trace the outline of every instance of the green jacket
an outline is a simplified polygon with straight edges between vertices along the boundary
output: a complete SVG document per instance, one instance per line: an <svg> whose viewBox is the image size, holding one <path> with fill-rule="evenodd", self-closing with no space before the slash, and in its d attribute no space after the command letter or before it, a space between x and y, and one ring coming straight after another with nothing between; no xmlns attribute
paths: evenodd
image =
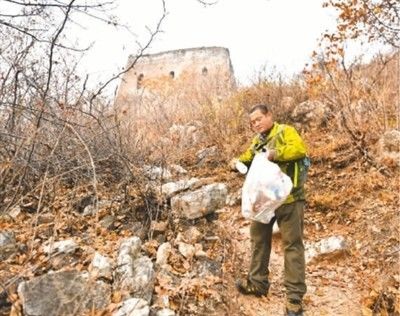
<svg viewBox="0 0 400 316"><path fill-rule="evenodd" d="M264 149L275 150L275 155L274 162L278 164L282 171L290 177L293 183L293 188L291 193L285 201L284 204L291 203L297 200L305 200L304 184L300 176L301 164L304 157L306 157L306 146L294 127L283 124L279 124L275 122L271 130L265 135L259 134L254 137L248 149L239 156L239 160L249 167L256 153L260 152Z"/></svg>

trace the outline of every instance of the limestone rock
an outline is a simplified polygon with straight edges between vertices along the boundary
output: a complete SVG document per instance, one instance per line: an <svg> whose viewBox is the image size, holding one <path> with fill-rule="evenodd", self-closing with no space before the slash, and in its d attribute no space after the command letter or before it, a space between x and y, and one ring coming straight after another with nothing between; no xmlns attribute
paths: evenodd
<svg viewBox="0 0 400 316"><path fill-rule="evenodd" d="M102 208L104 208L110 206L112 203L112 201L107 200L97 201L97 204L95 200L94 199L93 204L91 204L87 205L83 210L83 216L89 216L94 215Z"/></svg>
<svg viewBox="0 0 400 316"><path fill-rule="evenodd" d="M400 167L400 131L395 129L386 131L378 142L377 151L378 158L382 163L389 160L394 162L394 164Z"/></svg>
<svg viewBox="0 0 400 316"><path fill-rule="evenodd" d="M101 219L99 223L102 227L106 229L110 229L114 224L116 220L116 217L113 215L107 215Z"/></svg>
<svg viewBox="0 0 400 316"><path fill-rule="evenodd" d="M156 264L160 266L167 264L169 255L171 253L172 247L170 243L168 242L164 242L166 243L161 244L158 249L157 251L156 260Z"/></svg>
<svg viewBox="0 0 400 316"><path fill-rule="evenodd" d="M145 256L141 256L140 252L141 248L141 240L137 237L133 237L125 240L121 243L117 260L117 267L114 273L114 287L122 291L127 291L133 296L144 299L149 302L151 301L154 285L154 280L155 278L152 260Z"/></svg>
<svg viewBox="0 0 400 316"><path fill-rule="evenodd" d="M65 271L63 272L49 273L25 282L20 283L18 287L18 294L22 302L24 313L27 316L33 316L44 315L48 316L69 315L81 315L92 310L101 310L106 308L111 302L111 286L101 281L90 280L87 274L76 271Z"/></svg>
<svg viewBox="0 0 400 316"><path fill-rule="evenodd" d="M203 235L196 227L193 226L191 227L183 233L183 235L182 239L188 243L193 244L194 244L200 241L201 240Z"/></svg>
<svg viewBox="0 0 400 316"><path fill-rule="evenodd" d="M178 245L178 249L181 254L187 259L192 259L195 253L195 248L193 245L187 244L183 242L180 242Z"/></svg>
<svg viewBox="0 0 400 316"><path fill-rule="evenodd" d="M112 277L112 269L111 260L107 257L104 256L97 252L96 251L90 267L91 273L93 275L97 277L97 278L101 277L111 281Z"/></svg>
<svg viewBox="0 0 400 316"><path fill-rule="evenodd" d="M151 166L145 165L143 169L146 176L151 180L161 180L168 181L172 180L172 174L170 170L166 168L164 168L157 166Z"/></svg>
<svg viewBox="0 0 400 316"><path fill-rule="evenodd" d="M151 301L154 288L155 274L152 261L149 257L144 256L137 259L133 262L133 277L132 291L132 295L136 297L142 298L149 302Z"/></svg>
<svg viewBox="0 0 400 316"><path fill-rule="evenodd" d="M240 189L235 192L232 192L227 195L226 204L229 206L234 206L240 204L241 200L241 196L242 190Z"/></svg>
<svg viewBox="0 0 400 316"><path fill-rule="evenodd" d="M195 271L197 277L202 278L209 276L216 276L220 277L222 273L221 263L219 261L213 260L207 257L200 257L195 261L193 270Z"/></svg>
<svg viewBox="0 0 400 316"><path fill-rule="evenodd" d="M157 310L156 316L175 316L175 312L173 310L166 308L163 309L158 311Z"/></svg>
<svg viewBox="0 0 400 316"><path fill-rule="evenodd" d="M173 211L177 212L180 216L185 217L188 219L193 219L201 217L213 212L225 205L227 194L227 188L225 184L221 183L215 183L213 184L207 185L195 191L173 197L171 200L171 207Z"/></svg>
<svg viewBox="0 0 400 316"><path fill-rule="evenodd" d="M18 249L14 235L11 232L5 231L1 232L0 233L0 260L5 260L11 256L12 254L16 253Z"/></svg>
<svg viewBox="0 0 400 316"><path fill-rule="evenodd" d="M184 190L188 189L192 187L200 181L199 179L195 178L190 178L192 179L185 180L181 180L174 182L170 182L165 184L161 186L162 195L166 197L167 198L169 198Z"/></svg>
<svg viewBox="0 0 400 316"><path fill-rule="evenodd" d="M318 256L332 253L345 250L347 248L346 241L344 237L339 235L340 236L332 236L321 240L315 243L311 244L306 244L305 249L305 258L307 262L314 258Z"/></svg>
<svg viewBox="0 0 400 316"><path fill-rule="evenodd" d="M204 137L202 130L201 131L202 126L201 122L196 121L192 122L182 125L174 124L169 130L169 136L171 140L179 145L184 148L192 146L199 143Z"/></svg>
<svg viewBox="0 0 400 316"><path fill-rule="evenodd" d="M382 148L384 151L391 152L400 152L400 131L398 130L393 129L393 130L386 131L382 137Z"/></svg>
<svg viewBox="0 0 400 316"><path fill-rule="evenodd" d="M66 239L68 240L63 240L55 242L48 242L48 244L44 246L43 247L43 251L47 254L60 253L65 254L69 254L75 252L75 250L79 247L73 239Z"/></svg>
<svg viewBox="0 0 400 316"><path fill-rule="evenodd" d="M116 287L122 289L126 289L130 290L132 286L133 278L133 263L135 259L139 257L141 248L141 241L137 236L123 240L121 243L117 259L117 268L114 270Z"/></svg>
<svg viewBox="0 0 400 316"><path fill-rule="evenodd" d="M148 302L142 299L136 298L130 298L121 303L121 304L117 312L113 313L113 316L148 316L150 312L150 308Z"/></svg>
<svg viewBox="0 0 400 316"><path fill-rule="evenodd" d="M196 156L198 160L198 162L201 162L207 159L214 158L216 157L218 153L218 149L217 146L213 146L211 147L206 148L199 150L200 151L196 152Z"/></svg>
<svg viewBox="0 0 400 316"><path fill-rule="evenodd" d="M310 126L319 126L326 122L330 114L330 110L326 105L319 101L314 101L308 100L297 105L294 109L291 115L292 119L298 123L303 124Z"/></svg>
<svg viewBox="0 0 400 316"><path fill-rule="evenodd" d="M185 169L181 166L176 164L173 164L169 166L169 167L173 173L175 173L179 175L182 175L187 174L187 170Z"/></svg>
<svg viewBox="0 0 400 316"><path fill-rule="evenodd" d="M206 252L204 252L202 244L198 244L198 243L194 245L195 251L195 256L196 258L207 257L207 256Z"/></svg>
<svg viewBox="0 0 400 316"><path fill-rule="evenodd" d="M8 214L11 218L15 219L20 215L22 211L20 206L19 205L14 207L13 207Z"/></svg>

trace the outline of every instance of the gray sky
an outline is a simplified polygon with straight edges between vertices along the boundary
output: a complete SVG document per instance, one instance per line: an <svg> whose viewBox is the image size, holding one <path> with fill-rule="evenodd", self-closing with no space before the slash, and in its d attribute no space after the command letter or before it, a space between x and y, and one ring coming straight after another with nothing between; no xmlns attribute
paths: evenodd
<svg viewBox="0 0 400 316"><path fill-rule="evenodd" d="M264 65L269 69L275 68L286 76L302 71L313 50L317 48L317 42L323 32L334 27L335 19L333 12L322 8L322 0L220 0L214 5L205 7L195 0L166 0L168 14L162 25L162 31L152 44L149 53L176 49L205 46L220 46L229 48L236 77L243 85L250 82ZM123 29L118 30L100 25L82 32L82 37L95 42L91 51L83 61L83 65L93 77L107 75L113 70L124 66L129 55L137 51L137 41L143 42L149 34L145 27L154 28L162 13L162 5L160 0L120 0L115 15L134 32L134 35Z"/></svg>

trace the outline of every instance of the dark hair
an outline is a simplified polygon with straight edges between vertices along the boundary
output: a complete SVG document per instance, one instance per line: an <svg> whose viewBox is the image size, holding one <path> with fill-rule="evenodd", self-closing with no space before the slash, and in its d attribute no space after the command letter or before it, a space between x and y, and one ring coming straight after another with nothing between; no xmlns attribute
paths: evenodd
<svg viewBox="0 0 400 316"><path fill-rule="evenodd" d="M251 114L256 111L258 110L262 113L265 114L269 113L269 109L267 105L263 104L259 104L254 106L249 110L249 114Z"/></svg>

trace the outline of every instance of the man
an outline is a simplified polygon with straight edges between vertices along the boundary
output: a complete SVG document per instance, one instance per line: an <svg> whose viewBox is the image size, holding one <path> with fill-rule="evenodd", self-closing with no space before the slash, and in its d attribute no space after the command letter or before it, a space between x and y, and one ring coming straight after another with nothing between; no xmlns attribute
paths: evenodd
<svg viewBox="0 0 400 316"><path fill-rule="evenodd" d="M257 134L253 139L250 147L241 155L231 161L230 166L233 170L238 160L249 167L256 153L262 151L268 151L268 159L278 164L282 171L290 177L293 183L293 188L290 194L282 206L275 210L275 215L269 224L252 221L250 228L250 232L252 251L251 261L247 279L237 281L236 286L241 294L261 296L267 294L270 285L268 279L269 272L268 268L271 250L272 230L273 225L276 220L280 229L284 251L284 283L287 298L286 311L288 316L303 315L302 306L302 298L306 292L305 277L305 265L303 239L304 199L304 168L303 161L306 156L306 149L304 143L296 130L292 127L274 122L272 114L266 105L256 105L249 112L251 127Z"/></svg>

